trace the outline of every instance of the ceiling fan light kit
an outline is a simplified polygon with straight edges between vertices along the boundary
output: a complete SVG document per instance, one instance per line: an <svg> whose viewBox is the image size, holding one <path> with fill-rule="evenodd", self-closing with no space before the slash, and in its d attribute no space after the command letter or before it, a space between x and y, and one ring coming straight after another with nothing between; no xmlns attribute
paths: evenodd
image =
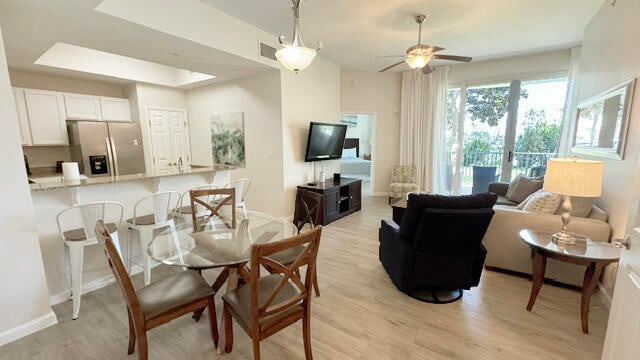
<svg viewBox="0 0 640 360"><path fill-rule="evenodd" d="M284 36L279 36L278 41L284 47L276 51L275 55L278 60L284 67L297 73L298 71L306 68L311 64L317 53L322 47L322 43L318 42L318 48L314 49L305 47L301 39L300 30L299 5L301 0L291 0L294 21L293 40L291 44L286 44Z"/></svg>
<svg viewBox="0 0 640 360"><path fill-rule="evenodd" d="M414 17L415 22L419 25L418 34L418 43L412 47L408 48L404 56L404 60L386 67L378 72L383 72L395 67L403 63L405 63L413 69L423 69L425 74L431 73L434 69L429 66L429 62L434 59L451 60L456 61L469 62L473 59L469 57L450 55L440 55L435 53L445 49L437 46L425 45L421 43L421 39L422 25L425 21L426 17L425 15L419 15Z"/></svg>

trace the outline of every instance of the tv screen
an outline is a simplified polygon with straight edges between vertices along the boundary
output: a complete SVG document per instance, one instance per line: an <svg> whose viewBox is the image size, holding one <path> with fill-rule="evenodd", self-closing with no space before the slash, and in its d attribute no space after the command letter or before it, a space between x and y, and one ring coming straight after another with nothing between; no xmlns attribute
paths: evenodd
<svg viewBox="0 0 640 360"><path fill-rule="evenodd" d="M305 159L307 162L333 159L337 159L341 158L347 127L346 125L311 122L310 125L307 145Z"/></svg>

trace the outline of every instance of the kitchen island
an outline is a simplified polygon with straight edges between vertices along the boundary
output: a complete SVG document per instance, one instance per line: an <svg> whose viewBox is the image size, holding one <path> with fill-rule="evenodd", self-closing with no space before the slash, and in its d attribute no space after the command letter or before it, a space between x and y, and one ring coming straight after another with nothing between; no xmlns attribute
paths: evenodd
<svg viewBox="0 0 640 360"><path fill-rule="evenodd" d="M124 221L119 226L119 236L122 247L126 247L130 241L134 252L134 260L141 254L134 234L128 231L125 220L133 216L133 208L139 200L158 191L177 191L182 193L194 187L214 183L221 187L231 180L230 170L234 167L215 165L217 166L190 166L159 174L150 172L144 174L85 178L74 181L63 181L61 174L41 172L34 172L35 177L29 179L34 182L30 186L37 223L36 228L39 237L51 304L57 304L70 298L70 288L64 243L58 232L56 217L59 212L74 205L100 201L117 201L124 205ZM98 245L85 248L83 279L83 293L102 287L113 282L113 278L105 260L103 251ZM140 267L134 267L134 274L140 271ZM151 209L146 209L147 213L151 213Z"/></svg>

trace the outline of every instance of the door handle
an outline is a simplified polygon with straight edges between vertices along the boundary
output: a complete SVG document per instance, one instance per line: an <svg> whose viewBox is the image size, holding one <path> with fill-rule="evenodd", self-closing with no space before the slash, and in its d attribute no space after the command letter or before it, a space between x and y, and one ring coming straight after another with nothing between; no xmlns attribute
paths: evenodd
<svg viewBox="0 0 640 360"><path fill-rule="evenodd" d="M618 248L624 248L628 250L629 249L631 244L630 241L630 237L627 235L625 235L624 238L620 239L613 239L613 245Z"/></svg>

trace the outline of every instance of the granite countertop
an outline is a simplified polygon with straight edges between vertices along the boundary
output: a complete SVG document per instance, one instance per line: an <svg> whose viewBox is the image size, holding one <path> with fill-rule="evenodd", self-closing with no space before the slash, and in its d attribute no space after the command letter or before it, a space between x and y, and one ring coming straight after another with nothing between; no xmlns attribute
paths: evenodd
<svg viewBox="0 0 640 360"><path fill-rule="evenodd" d="M82 179L73 181L63 181L62 174L54 172L49 172L44 170L35 172L32 169L32 175L28 179L36 183L29 183L31 192L43 191L57 189L100 184L105 184L121 182L140 180L158 178L170 176L184 175L211 172L236 169L236 166L222 165L214 165L212 166L194 166L186 167L179 171L177 169L167 173L158 174L150 172L138 174L115 176L89 177L83 177Z"/></svg>

